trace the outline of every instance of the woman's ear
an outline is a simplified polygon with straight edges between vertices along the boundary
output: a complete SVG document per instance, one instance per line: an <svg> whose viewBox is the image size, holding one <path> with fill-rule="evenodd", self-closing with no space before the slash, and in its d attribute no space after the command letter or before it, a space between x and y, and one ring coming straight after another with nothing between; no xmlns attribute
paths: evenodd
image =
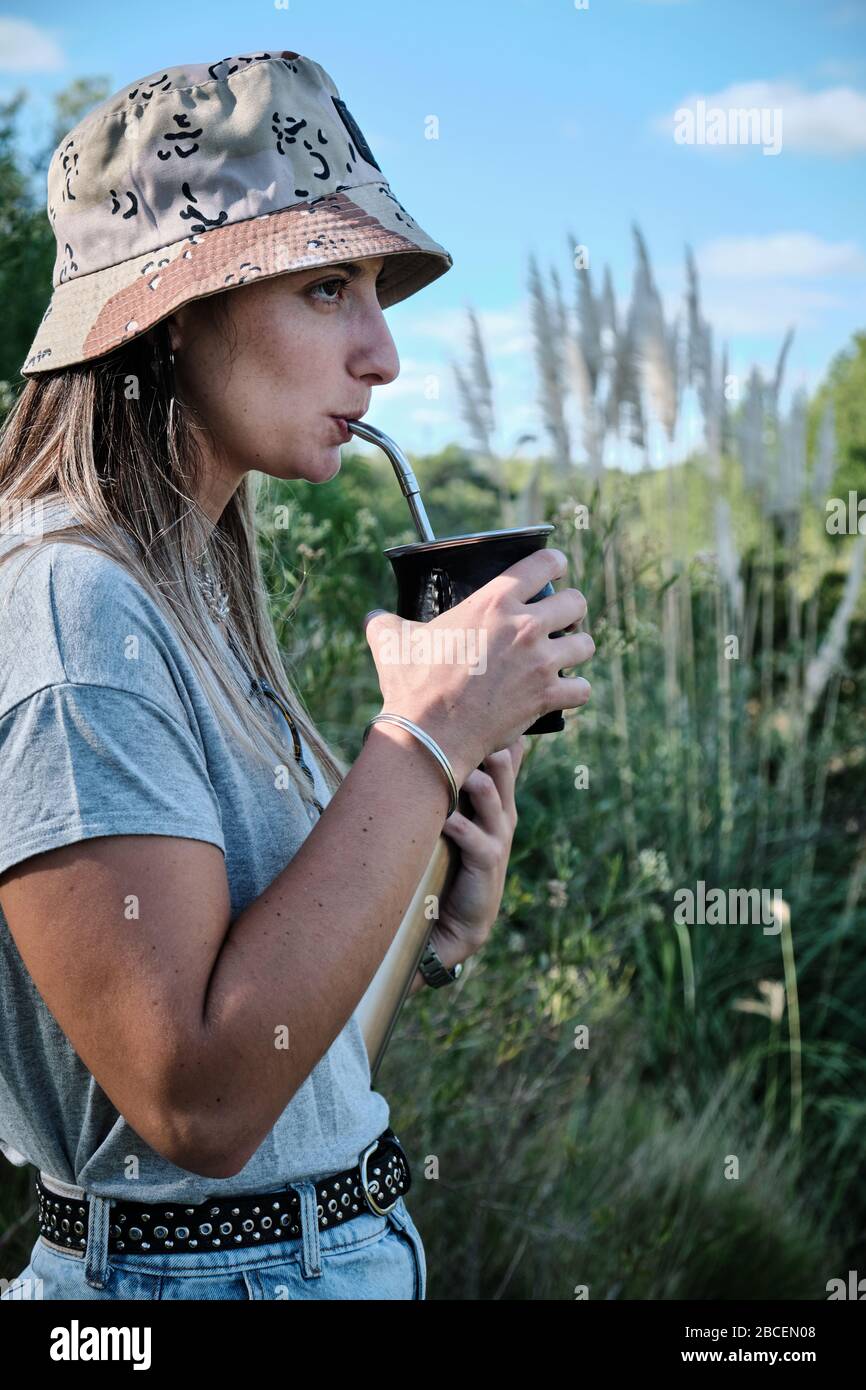
<svg viewBox="0 0 866 1390"><path fill-rule="evenodd" d="M143 335L149 347L155 350L157 345L157 334L167 334L170 348L172 352L176 352L183 346L184 340L183 326L181 320L186 320L185 305L180 308L150 329Z"/></svg>
<svg viewBox="0 0 866 1390"><path fill-rule="evenodd" d="M168 334L170 348L172 352L176 352L183 346L183 334L178 321L178 313L182 314L183 310L181 309L168 317L166 330Z"/></svg>

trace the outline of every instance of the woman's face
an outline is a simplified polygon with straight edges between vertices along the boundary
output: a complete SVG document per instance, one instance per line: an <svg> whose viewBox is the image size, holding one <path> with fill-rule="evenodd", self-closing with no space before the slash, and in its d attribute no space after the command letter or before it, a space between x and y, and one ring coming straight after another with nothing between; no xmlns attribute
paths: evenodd
<svg viewBox="0 0 866 1390"><path fill-rule="evenodd" d="M179 401L194 409L194 423L207 427L199 437L208 466L207 493L198 500L215 522L247 470L255 469L277 478L324 483L340 469L341 428L333 417L357 418L370 407L372 387L392 382L399 373L399 357L377 297L376 280L385 260L379 257L280 275L233 289L222 296L226 311L216 323L208 297L179 308L169 321Z"/></svg>

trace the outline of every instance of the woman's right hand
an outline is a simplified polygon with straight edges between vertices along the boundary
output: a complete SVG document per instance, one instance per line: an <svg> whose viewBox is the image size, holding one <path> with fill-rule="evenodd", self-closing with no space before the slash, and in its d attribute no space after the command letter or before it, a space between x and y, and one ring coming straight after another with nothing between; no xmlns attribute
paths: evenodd
<svg viewBox="0 0 866 1390"><path fill-rule="evenodd" d="M400 714L418 724L439 743L463 779L491 753L512 745L542 714L586 704L592 689L583 677L560 677L558 672L588 660L596 648L589 633L570 631L587 613L586 598L576 589L564 589L530 604L529 600L549 582L566 576L568 559L559 549L542 549L523 558L458 604L426 623L414 622L379 608L366 616L364 630L376 667L383 699L382 712ZM550 632L562 630L563 635L551 639Z"/></svg>

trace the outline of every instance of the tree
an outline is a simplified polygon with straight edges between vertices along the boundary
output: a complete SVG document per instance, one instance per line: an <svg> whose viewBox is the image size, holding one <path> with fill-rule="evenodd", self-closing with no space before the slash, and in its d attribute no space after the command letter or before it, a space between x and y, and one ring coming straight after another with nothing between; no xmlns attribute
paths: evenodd
<svg viewBox="0 0 866 1390"><path fill-rule="evenodd" d="M847 498L849 489L866 496L866 331L854 333L852 345L837 354L831 363L826 376L812 403L809 414L810 456L814 456L813 445L820 429L820 423L828 403L832 402L834 418L837 466L829 494Z"/></svg>
<svg viewBox="0 0 866 1390"><path fill-rule="evenodd" d="M16 147L18 113L28 94L22 89L0 104L0 298L4 312L4 330L0 343L0 379L17 391L22 383L21 368L51 296L56 244L46 209L46 175L52 152L66 133L95 105L108 94L108 81L103 78L79 78L54 96L55 116L49 143L33 156L23 160ZM9 394L0 391L0 409L9 409Z"/></svg>
<svg viewBox="0 0 866 1390"><path fill-rule="evenodd" d="M20 92L0 105L0 300L4 307L4 332L0 341L0 378L16 386L20 384L19 372L51 294L52 274L56 251L54 237L44 208L38 208L24 172L20 167L14 145L16 118L25 94Z"/></svg>

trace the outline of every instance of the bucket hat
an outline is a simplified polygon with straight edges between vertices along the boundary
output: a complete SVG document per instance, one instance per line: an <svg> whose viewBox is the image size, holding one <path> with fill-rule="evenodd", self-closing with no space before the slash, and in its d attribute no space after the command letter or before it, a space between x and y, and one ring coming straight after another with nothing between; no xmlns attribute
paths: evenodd
<svg viewBox="0 0 866 1390"><path fill-rule="evenodd" d="M52 155L47 176L47 211L57 244L52 296L20 372L27 377L98 358L142 334L185 302L277 274L367 257L385 257L377 289L382 308L398 303L442 275L453 264L451 254L429 237L399 202L330 75L316 62L295 52L281 51L168 69L131 83L95 108L65 136Z"/></svg>

